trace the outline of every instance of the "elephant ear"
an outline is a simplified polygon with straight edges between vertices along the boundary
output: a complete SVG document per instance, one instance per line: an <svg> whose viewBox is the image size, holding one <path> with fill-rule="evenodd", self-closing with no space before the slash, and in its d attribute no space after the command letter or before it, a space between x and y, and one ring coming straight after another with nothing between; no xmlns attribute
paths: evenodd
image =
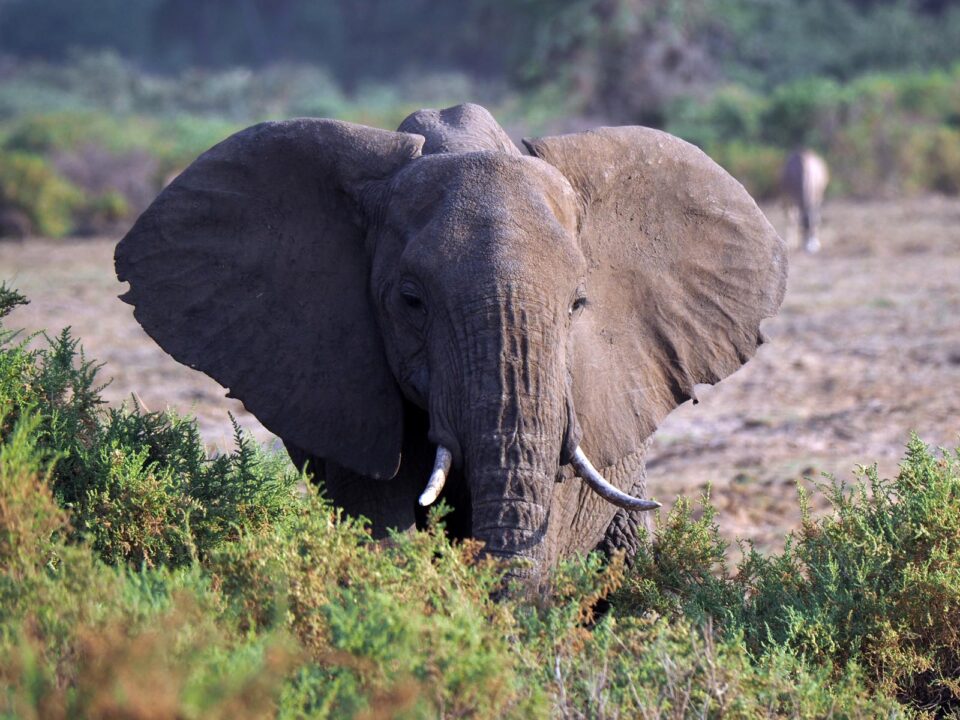
<svg viewBox="0 0 960 720"><path fill-rule="evenodd" d="M174 358L215 378L266 426L288 443L372 477L392 477L398 469L402 435L402 400L387 363L368 292L369 268L359 196L420 153L423 138L329 120L302 119L257 125L237 133L203 154L159 195L115 249L116 275L131 286L122 299L135 306L134 315L147 332Z"/></svg>
<svg viewBox="0 0 960 720"><path fill-rule="evenodd" d="M784 243L743 187L697 148L669 134L643 127L618 127L525 141L531 153L561 170L582 199L581 248L588 262L586 285L588 304L573 331L573 397L584 435L585 451L606 467L635 452L668 412L694 395L696 383L716 383L745 364L763 341L759 322L777 312L785 291L787 263Z"/></svg>

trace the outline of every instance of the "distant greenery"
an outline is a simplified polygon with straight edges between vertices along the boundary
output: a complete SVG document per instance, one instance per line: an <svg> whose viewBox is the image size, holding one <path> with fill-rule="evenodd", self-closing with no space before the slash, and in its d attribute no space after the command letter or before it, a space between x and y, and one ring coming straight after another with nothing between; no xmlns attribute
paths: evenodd
<svg viewBox="0 0 960 720"><path fill-rule="evenodd" d="M488 92L488 105L501 122L518 135L556 132L576 114L577 102L558 84L524 92L479 88L463 75L434 75L413 85L365 85L349 98L325 71L307 67L273 67L263 71L189 72L175 78L145 75L113 54L78 57L73 66L28 65L6 80L0 78L0 236L26 224L28 233L47 235L114 233L124 230L170 178L206 149L238 129L259 120L307 115L333 117L385 128L396 127L406 114L422 106L444 107ZM724 85L706 95L678 97L667 104L661 114L664 128L702 147L759 198L771 198L778 193L780 172L786 153L796 146L812 146L827 157L833 176L831 194L866 196L927 192L960 195L960 63L951 70L865 75L844 84L825 78L809 78L781 85L769 92L757 92L743 85ZM19 222L4 221L4 213L14 213Z"/></svg>
<svg viewBox="0 0 960 720"><path fill-rule="evenodd" d="M346 518L312 490L283 457L263 453L238 430L235 452L207 459L193 420L137 409L106 408L98 396L98 369L66 330L43 344L0 329L0 718L185 717L639 717L932 717L956 711L960 702L960 639L956 632L960 602L960 453L937 455L913 438L897 478L882 481L873 468L860 468L852 485L829 480L817 490L830 498L834 511L822 519L805 518L782 554L766 557L749 549L735 571L727 566L713 508L706 497L697 512L683 499L659 520L653 544L644 546L632 568L594 556L566 561L550 576L550 595L530 599L517 591L492 601L505 568L479 556L476 543L451 543L443 533L441 509L429 530L374 543L363 522ZM0 314L25 300L5 287L0 292ZM606 596L611 608L598 616L595 603Z"/></svg>
<svg viewBox="0 0 960 720"><path fill-rule="evenodd" d="M21 152L12 151L0 153L0 205L21 211L36 233L55 237L62 236L74 227L74 214L82 204L84 197L82 191L58 174L42 156Z"/></svg>
<svg viewBox="0 0 960 720"><path fill-rule="evenodd" d="M701 146L743 182L757 196L768 197L776 193L785 152L800 146L814 147L827 158L832 174L831 192L838 195L870 196L926 191L960 195L960 64L947 71L865 75L843 85L827 78L811 78L779 86L767 94L759 94L737 85L723 87L706 100L684 99L676 101L667 112L666 129Z"/></svg>
<svg viewBox="0 0 960 720"><path fill-rule="evenodd" d="M76 110L47 114L25 115L0 125L0 214L15 213L28 219L28 233L56 237L71 233L113 232L134 217L157 194L169 173L182 168L200 153L240 127L221 120L185 117L156 121L143 117L118 117L90 110Z"/></svg>
<svg viewBox="0 0 960 720"><path fill-rule="evenodd" d="M4 213L16 213L33 233L51 236L116 232L127 226L174 174L230 133L258 120L306 115L333 117L390 129L419 106L441 107L489 92L489 106L501 122L518 134L554 133L575 111L575 103L559 84L521 94L476 88L466 76L435 75L414 86L365 86L350 100L325 72L309 67L272 68L261 72L186 73L178 77L148 76L113 55L79 56L73 66L28 65L6 80L0 79L0 235L4 234ZM776 196L784 157L793 147L810 146L827 156L833 177L831 194L865 196L928 192L960 195L960 63L950 70L867 75L844 84L823 77L799 80L760 94L743 85L724 85L706 95L680 97L665 105L663 127L703 148L760 199ZM33 94L20 92L27 85Z"/></svg>
<svg viewBox="0 0 960 720"><path fill-rule="evenodd" d="M722 16L729 43L721 53L727 79L768 90L785 83L809 77L827 77L839 81L849 81L862 75L878 72L897 72L948 67L960 60L960 7L949 0L702 0L695 4L710 8L711 14Z"/></svg>
<svg viewBox="0 0 960 720"><path fill-rule="evenodd" d="M231 131L260 120L299 116L333 117L390 129L417 107L443 107L468 100L488 105L514 135L559 132L599 124L641 124L665 128L701 146L762 199L776 195L785 153L804 144L825 154L833 174L830 193L858 197L926 192L960 194L960 5L940 0L547 0L383 3L378 0L99 0L0 0L0 236L119 233L126 227L174 173Z"/></svg>
<svg viewBox="0 0 960 720"><path fill-rule="evenodd" d="M445 107L469 97L499 103L503 121L521 116L534 118L538 110L528 110L540 98L505 97L494 88L480 87L461 75L439 74L393 85L367 84L348 97L326 71L308 66L276 66L257 72L239 69L220 72L189 71L174 77L147 75L113 53L75 55L69 64L24 63L6 76L0 70L0 237L4 236L4 214L15 213L28 221L28 234L49 235L115 233L129 226L169 179L207 149L238 129L259 121L302 116L332 117L380 127L396 127L408 113L426 105ZM29 170L28 182L18 180Z"/></svg>
<svg viewBox="0 0 960 720"><path fill-rule="evenodd" d="M947 0L645 0L461 0L454 4L412 0L402 3L363 0L161 0L1 0L0 5L0 49L19 59L65 61L76 51L112 51L150 71L175 73L190 69L264 68L277 63L304 63L327 68L338 83L351 90L369 81L393 82L405 74L465 73L476 80L538 85L575 75L578 94L594 108L620 109L642 117L614 117L617 122L647 120L660 110L644 106L668 98L672 91L659 89L662 77L679 86L710 79L741 82L760 90L805 77L825 76L844 81L868 72L941 67L960 60L960 8Z"/></svg>
<svg viewBox="0 0 960 720"><path fill-rule="evenodd" d="M448 106L469 97L482 100L485 92L499 107L503 122L520 117L530 118L535 126L554 116L537 108L542 96L504 96L492 88L484 90L461 75L435 75L410 85L366 85L349 98L325 71L305 66L274 67L261 71L188 72L176 77L145 75L116 54L78 55L68 66L28 62L5 79L0 72L0 238L4 235L4 213L15 213L27 220L29 234L49 235L115 233L125 228L171 178L204 151L240 128L258 121L303 116L332 117L380 127L396 127L406 115L423 106Z"/></svg>

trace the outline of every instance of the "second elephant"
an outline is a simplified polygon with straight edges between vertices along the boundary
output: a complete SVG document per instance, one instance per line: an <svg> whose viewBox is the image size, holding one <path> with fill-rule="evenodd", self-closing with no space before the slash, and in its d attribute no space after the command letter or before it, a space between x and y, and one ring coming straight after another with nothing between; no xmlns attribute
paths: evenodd
<svg viewBox="0 0 960 720"><path fill-rule="evenodd" d="M800 149L790 154L784 165L781 178L781 188L784 201L788 209L788 222L799 227L804 250L811 254L819 251L821 244L818 236L823 200L830 178L827 163L821 156L809 149Z"/></svg>

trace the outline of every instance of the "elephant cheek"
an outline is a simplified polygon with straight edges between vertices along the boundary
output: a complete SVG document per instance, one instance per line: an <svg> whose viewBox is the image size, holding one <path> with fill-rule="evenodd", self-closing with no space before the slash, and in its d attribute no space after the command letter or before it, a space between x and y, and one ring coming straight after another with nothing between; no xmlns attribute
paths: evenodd
<svg viewBox="0 0 960 720"><path fill-rule="evenodd" d="M428 403L429 373L425 365L415 365L402 373L400 383L402 392L407 399L418 407L425 410L428 408Z"/></svg>

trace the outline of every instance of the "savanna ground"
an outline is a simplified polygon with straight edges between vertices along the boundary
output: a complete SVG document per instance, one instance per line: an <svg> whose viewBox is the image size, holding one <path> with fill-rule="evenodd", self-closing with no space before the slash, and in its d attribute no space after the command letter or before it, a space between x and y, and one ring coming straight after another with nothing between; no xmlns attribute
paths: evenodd
<svg viewBox="0 0 960 720"><path fill-rule="evenodd" d="M675 493L697 495L709 482L723 536L751 539L761 548L779 548L786 531L799 523L796 484L826 472L845 479L856 464L878 462L881 475L893 475L912 429L928 443L956 447L960 431L960 200L933 197L898 201L833 201L826 206L822 253L811 257L791 249L789 287L781 313L763 327L771 340L744 369L715 387L701 388L699 405L687 404L673 413L658 430L648 475L652 495L669 502ZM168 406L196 416L205 441L214 448L231 448L233 434L227 410L261 441L272 437L212 380L175 362L146 336L132 317L131 307L116 299L124 287L114 278L112 256L115 238L92 239L0 243L0 276L31 299L31 304L13 311L7 326L56 331L70 324L89 356L107 364L103 376L114 378L102 395L112 403L139 401L152 411ZM765 208L778 230L790 236L783 213L777 205Z"/></svg>

